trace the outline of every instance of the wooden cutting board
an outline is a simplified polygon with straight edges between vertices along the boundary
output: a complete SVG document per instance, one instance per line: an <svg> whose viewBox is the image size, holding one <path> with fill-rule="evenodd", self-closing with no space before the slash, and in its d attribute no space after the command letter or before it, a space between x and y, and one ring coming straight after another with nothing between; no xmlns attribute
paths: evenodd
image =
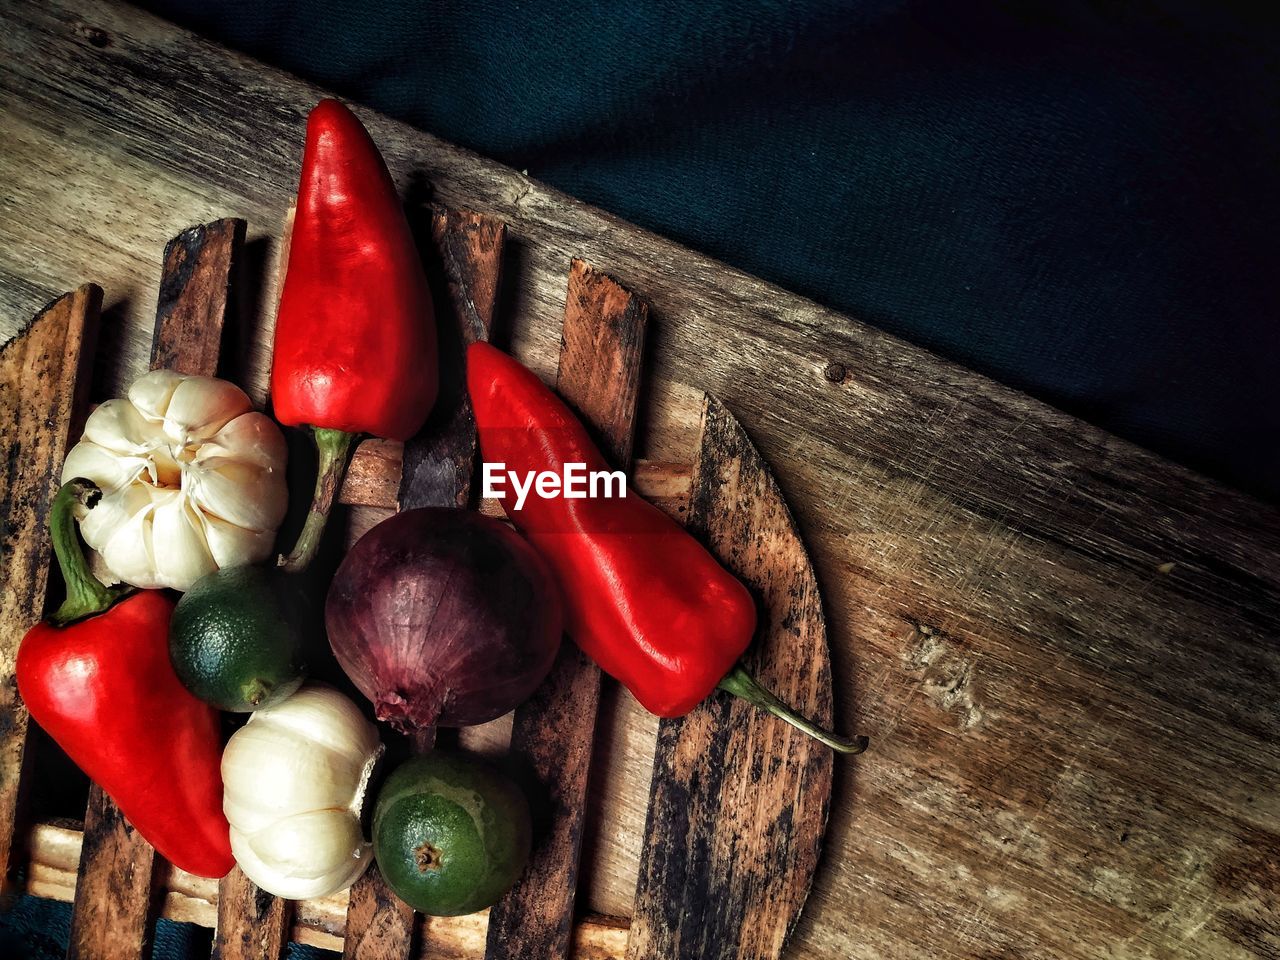
<svg viewBox="0 0 1280 960"><path fill-rule="evenodd" d="M1265 957L1279 954L1280 766L1280 653L1280 513L920 350L575 202L520 174L397 123L364 113L405 191L505 220L513 253L504 293L515 352L551 381L557 364L567 265L574 255L602 265L648 302L655 329L635 453L652 461L675 461L697 438L704 389L731 408L774 469L811 551L826 607L838 725L872 735L873 750L854 764L838 765L825 857L789 954L793 957ZM113 361L98 371L97 395L108 395L146 368L158 273L155 249L183 227L234 212L252 222L245 269L271 275L272 235L295 186L304 115L321 92L124 6L21 0L5 5L0 39L0 334L7 336L52 297L88 278L109 290L101 338ZM623 695L602 689L604 787L585 829L580 906L629 917L638 875L656 724ZM255 343L250 384L261 397L266 339Z"/></svg>

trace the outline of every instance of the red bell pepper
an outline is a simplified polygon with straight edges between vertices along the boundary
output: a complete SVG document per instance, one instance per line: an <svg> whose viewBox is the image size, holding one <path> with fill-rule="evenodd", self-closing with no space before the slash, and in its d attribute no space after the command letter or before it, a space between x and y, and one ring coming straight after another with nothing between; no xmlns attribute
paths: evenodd
<svg viewBox="0 0 1280 960"><path fill-rule="evenodd" d="M424 270L395 186L373 141L353 113L336 100L323 100L309 116L288 264L277 320L271 381L273 411L281 424L314 427L321 460L315 502L298 546L284 566L296 570L305 567L318 540L343 475L351 445L360 434L404 441L417 432L433 407L438 389L437 346L433 307Z"/></svg>
<svg viewBox="0 0 1280 960"><path fill-rule="evenodd" d="M754 636L758 616L750 592L691 535L661 511L628 490L623 498L541 496L534 486L518 511L509 496L501 501L510 518L549 561L563 592L569 636L606 672L624 684L650 712L666 717L683 716L718 687L745 698L844 753L865 749L866 738L850 740L831 734L801 717L756 681L738 662ZM468 348L467 379L484 460L522 476L547 470L563 476L566 463L583 464L587 472L607 469L603 456L568 407L526 367L482 341Z"/></svg>
<svg viewBox="0 0 1280 960"><path fill-rule="evenodd" d="M96 501L100 491L89 481L75 478L61 488L55 499L50 520L54 547L67 587L67 599L49 620L36 625L24 636L15 666L18 689L32 717L46 730L76 764L109 795L141 835L165 858L187 872L214 879L226 875L234 865L227 821L222 811L223 788L220 770L222 744L218 712L189 693L174 673L168 651L168 627L174 603L165 592L149 590L126 594L104 587L89 571L77 541L72 512L73 503Z"/></svg>

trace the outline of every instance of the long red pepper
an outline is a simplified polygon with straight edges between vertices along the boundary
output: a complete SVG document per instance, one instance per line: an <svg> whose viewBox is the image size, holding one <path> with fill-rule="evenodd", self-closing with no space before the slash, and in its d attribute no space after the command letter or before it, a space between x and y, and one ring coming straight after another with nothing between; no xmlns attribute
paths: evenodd
<svg viewBox="0 0 1280 960"><path fill-rule="evenodd" d="M52 509L51 528L55 552L67 586L67 599L50 619L33 627L23 638L16 661L17 687L32 717L115 802L140 834L174 865L198 876L222 878L233 866L220 769L222 745L218 712L189 693L175 675L169 658L168 629L174 603L164 592L147 590L124 595L101 585L90 573L76 538L72 509L77 502L90 505L100 494L90 480L72 479L59 490Z"/></svg>
<svg viewBox="0 0 1280 960"><path fill-rule="evenodd" d="M304 569L313 554L344 473L350 448L360 434L407 441L423 424L434 403L438 387L436 329L427 279L396 189L376 146L353 112L335 100L323 100L309 115L297 204L292 230L288 265L276 326L271 386L275 416L285 425L314 427L321 460L315 500L296 549L284 564L290 570Z"/></svg>
<svg viewBox="0 0 1280 960"><path fill-rule="evenodd" d="M842 752L858 752L866 747L866 738L845 739L820 728L797 714L756 681L738 662L756 630L756 604L744 584L724 569L699 542L665 514L629 491L622 498L542 496L533 488L519 511L509 495L501 501L510 518L547 558L562 587L569 635L601 668L627 686L647 710L664 717L682 716L719 687L746 699ZM549 470L562 475L566 464L583 464L586 472L607 470L605 460L569 408L526 367L483 341L468 348L467 379L484 460L522 476Z"/></svg>

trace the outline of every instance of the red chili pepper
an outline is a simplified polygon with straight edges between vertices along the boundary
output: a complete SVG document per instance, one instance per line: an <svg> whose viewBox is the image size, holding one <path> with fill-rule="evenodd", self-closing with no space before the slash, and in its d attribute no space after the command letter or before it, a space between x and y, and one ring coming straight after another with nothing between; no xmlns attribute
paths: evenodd
<svg viewBox="0 0 1280 960"><path fill-rule="evenodd" d="M212 878L223 877L233 866L228 823L222 811L223 789L220 769L222 746L218 713L188 692L173 672L168 653L168 628L174 602L161 591L140 591L123 596L103 586L90 574L78 544L71 514L73 503L97 500L99 489L87 480L75 479L62 486L53 504L51 523L54 548L67 585L67 600L49 620L33 627L23 638L16 661L17 687L32 717L113 800L141 835L172 863L189 873Z"/></svg>
<svg viewBox="0 0 1280 960"><path fill-rule="evenodd" d="M438 387L437 346L433 308L423 267L396 189L376 146L353 113L336 100L323 100L310 113L286 276L277 319L271 385L274 413L282 424L314 427L321 458L316 500L306 529L286 567L303 569L318 538L343 472L352 441L361 434L406 441L421 428L435 401Z"/></svg>
<svg viewBox="0 0 1280 960"><path fill-rule="evenodd" d="M543 496L534 487L519 511L508 496L501 501L509 516L548 560L563 590L568 633L601 668L627 686L645 708L666 718L686 714L719 686L756 704L839 750L855 753L866 747L865 737L849 741L823 730L798 715L752 678L737 661L751 642L756 626L756 604L744 584L724 569L698 541L661 511L629 491L623 498ZM469 347L467 378L484 460L521 476L548 471L564 476L566 464L583 464L586 473L608 469L603 456L568 407L527 368L483 341Z"/></svg>

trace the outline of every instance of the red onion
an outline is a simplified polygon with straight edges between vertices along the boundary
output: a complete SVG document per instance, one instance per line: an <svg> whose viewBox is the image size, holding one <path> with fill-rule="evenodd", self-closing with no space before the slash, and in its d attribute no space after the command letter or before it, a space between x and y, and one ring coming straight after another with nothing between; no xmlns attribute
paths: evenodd
<svg viewBox="0 0 1280 960"><path fill-rule="evenodd" d="M471 726L502 716L530 696L549 671L562 638L561 599L549 568L536 550L506 525L471 511L427 507L397 514L368 531L345 557L330 587L326 604L326 625L332 649L344 671L375 706L376 716L406 733L425 726Z"/></svg>

